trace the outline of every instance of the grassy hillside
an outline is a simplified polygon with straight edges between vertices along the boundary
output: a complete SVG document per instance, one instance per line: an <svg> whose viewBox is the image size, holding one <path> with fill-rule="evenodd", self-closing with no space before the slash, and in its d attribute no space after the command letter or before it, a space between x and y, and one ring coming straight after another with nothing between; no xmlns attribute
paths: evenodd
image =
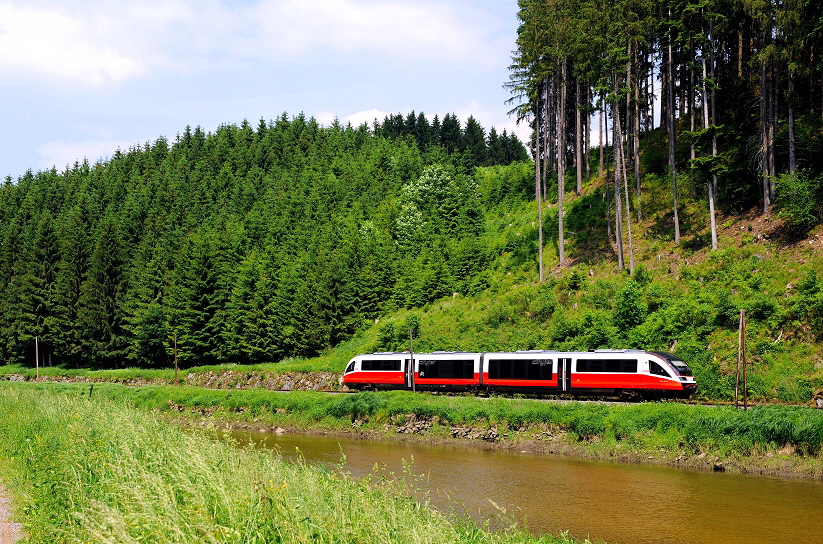
<svg viewBox="0 0 823 544"><path fill-rule="evenodd" d="M477 291L466 296L456 293L421 307L393 312L371 327L317 360L311 367L341 371L346 359L355 352L408 349L408 328L419 328L415 350L481 350L635 348L675 351L692 365L700 385L699 397L728 400L733 396L740 308L746 310L750 395L761 400L804 403L823 385L823 229L812 230L807 237L792 240L783 233L783 221L756 213L720 216L719 250L711 251L707 205L694 195L686 200L681 215L687 225L680 245L674 245L669 227L671 200L666 179L648 176L641 202L645 220L632 222L635 274L618 270L614 244L607 241L602 180L594 180L580 197L567 193L567 227L573 231L565 249L572 260L564 267L557 267L556 238L556 205L547 205L546 233L546 282L539 284L536 263L536 205L532 202L505 200L487 214L484 242L489 251L500 251L477 281ZM481 190L488 191L521 173L512 167L481 172Z"/></svg>

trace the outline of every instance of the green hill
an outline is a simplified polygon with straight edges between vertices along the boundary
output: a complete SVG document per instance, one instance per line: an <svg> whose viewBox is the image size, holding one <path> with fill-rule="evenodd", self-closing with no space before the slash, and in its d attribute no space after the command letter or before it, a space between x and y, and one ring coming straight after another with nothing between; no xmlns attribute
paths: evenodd
<svg viewBox="0 0 823 544"><path fill-rule="evenodd" d="M718 251L708 247L708 208L699 188L683 177L682 243L673 244L668 179L647 173L640 203L644 219L632 218L635 272L620 271L607 225L608 200L603 178L593 174L578 197L567 183L565 228L567 264L558 267L556 190L544 206L545 282L538 281L534 167L517 138L481 133L480 144L470 145L471 131L458 125L458 138L451 148L436 118L425 138L416 137L414 125L365 127L319 126L313 119L283 117L271 123L227 125L210 134L188 129L171 143L164 139L117 154L108 161L25 175L5 183L0 201L2 223L0 344L5 362L34 366L35 337L42 365L100 368L168 367L175 343L182 365L251 364L318 357L297 367L341 370L350 355L359 352L407 348L408 329L415 329L415 350L455 349L474 350L636 348L673 350L693 365L704 397L729 398L733 390L739 309L747 310L751 394L758 398L805 403L823 384L823 273L823 233L818 226L802 237L785 235L784 221L755 212L721 217Z"/></svg>

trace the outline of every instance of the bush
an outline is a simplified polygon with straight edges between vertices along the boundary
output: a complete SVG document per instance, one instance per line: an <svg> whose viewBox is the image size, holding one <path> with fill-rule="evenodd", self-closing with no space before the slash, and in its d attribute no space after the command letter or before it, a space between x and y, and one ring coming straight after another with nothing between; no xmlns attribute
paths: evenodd
<svg viewBox="0 0 823 544"><path fill-rule="evenodd" d="M799 231L806 230L823 220L823 176L813 177L808 170L798 170L793 173L783 173L778 176L776 185L777 191L775 205L778 211L778 217L782 218L792 230Z"/></svg>
<svg viewBox="0 0 823 544"><path fill-rule="evenodd" d="M628 280L623 289L619 292L614 315L614 322L616 327L623 331L627 331L644 322L646 318L647 310L643 302L638 284L633 280Z"/></svg>

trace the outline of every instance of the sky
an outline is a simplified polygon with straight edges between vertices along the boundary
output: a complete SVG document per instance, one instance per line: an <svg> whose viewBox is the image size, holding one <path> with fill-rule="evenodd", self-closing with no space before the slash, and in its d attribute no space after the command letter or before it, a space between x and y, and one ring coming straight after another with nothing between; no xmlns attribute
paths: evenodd
<svg viewBox="0 0 823 544"><path fill-rule="evenodd" d="M526 140L529 128L507 115L509 65L515 48L517 0L140 0L127 2L104 0L0 0L0 176L16 178L29 170L62 169L86 158L92 163L162 136L172 140L188 126L214 131L219 125L273 119L285 112L290 118L302 112L327 126L336 119L356 125L396 113L423 112L430 118L452 112L465 121L472 114L485 129L509 130Z"/></svg>

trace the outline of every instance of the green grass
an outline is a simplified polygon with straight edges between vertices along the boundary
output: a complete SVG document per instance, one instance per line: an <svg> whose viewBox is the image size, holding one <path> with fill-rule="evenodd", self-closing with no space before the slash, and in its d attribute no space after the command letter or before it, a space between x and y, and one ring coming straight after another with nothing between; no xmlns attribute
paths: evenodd
<svg viewBox="0 0 823 544"><path fill-rule="evenodd" d="M266 424L313 428L344 429L356 421L365 429L383 430L386 424L401 420L408 414L435 421L433 432L448 434L451 427L465 425L486 428L497 426L501 432L529 434L529 429L548 426L568 433L579 442L590 442L615 450L654 451L663 448L694 454L705 452L723 455L755 455L790 448L798 455L823 460L823 411L808 408L776 405L754 407L745 412L729 406L707 406L672 403L644 403L633 405L620 405L574 402L557 403L515 398L430 395L404 391L370 392L336 396L314 392L275 393L263 390L207 390L185 387L150 386L134 388L105 384L94 388L94 396L103 396L144 409L176 414L182 407L184 416L199 417L204 414L226 422L251 421ZM11 384L4 387L26 387L44 391L59 391L77 396L89 393L89 385L45 384Z"/></svg>
<svg viewBox="0 0 823 544"><path fill-rule="evenodd" d="M353 542L572 542L563 536L538 538L519 532L487 533L466 519L451 519L430 508L424 497L416 501L414 489L403 480L375 478L356 481L337 471L300 462L287 462L274 454L236 447L210 438L204 433L184 431L154 419L120 401L97 395L90 401L84 388L74 386L52 387L3 384L0 388L0 454L4 479L15 496L32 542ZM114 391L114 385L99 388Z"/></svg>

